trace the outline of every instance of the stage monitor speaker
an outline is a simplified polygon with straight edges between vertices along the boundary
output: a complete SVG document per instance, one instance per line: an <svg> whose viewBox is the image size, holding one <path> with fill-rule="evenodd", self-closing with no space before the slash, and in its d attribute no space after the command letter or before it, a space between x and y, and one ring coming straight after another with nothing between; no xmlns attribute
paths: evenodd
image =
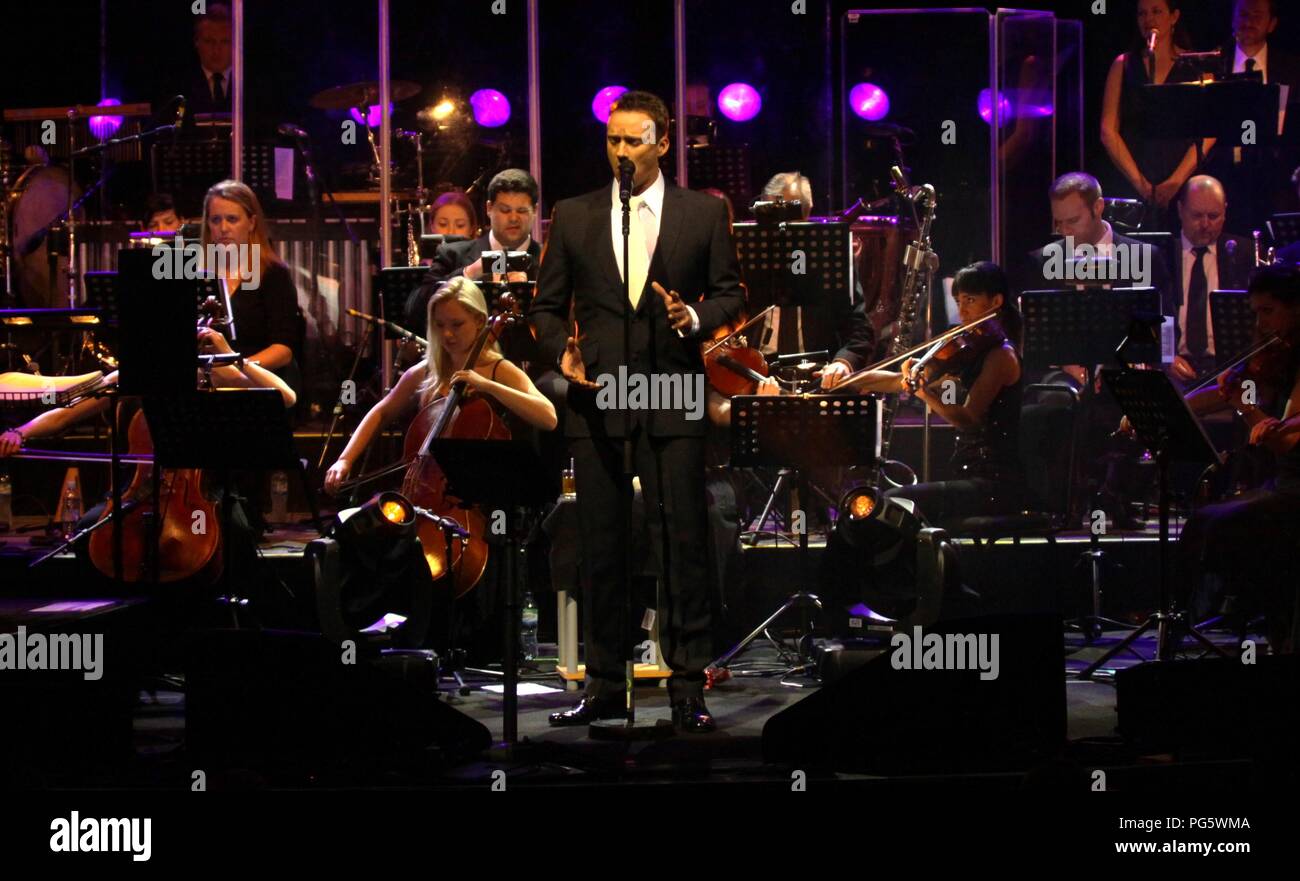
<svg viewBox="0 0 1300 881"><path fill-rule="evenodd" d="M1055 615L1018 615L952 619L922 630L920 648L895 642L879 657L768 719L761 735L765 762L808 771L835 771L886 774L909 774L1020 770L1055 756L1066 740L1066 706L1060 617ZM996 672L996 678L982 679L973 646L982 643L985 647L986 675ZM914 663L919 655L923 669L896 669L904 654ZM935 652L930 646L932 634L941 638L946 651ZM940 659L948 669L925 669ZM910 641L915 643L915 631L906 632Z"/></svg>
<svg viewBox="0 0 1300 881"><path fill-rule="evenodd" d="M149 603L140 598L44 598L38 599L0 599L0 755L0 791L10 785L42 785L60 775L127 764L133 756L133 716L141 675L156 644Z"/></svg>
<svg viewBox="0 0 1300 881"><path fill-rule="evenodd" d="M435 747L446 761L476 754L491 745L491 734L485 726L442 702L437 695L380 668L360 654L349 664L341 648L317 634L285 631L220 630L195 634L187 660L186 745L199 761L213 760L227 767L256 767L262 763L287 772L312 769L359 770L404 757L425 756Z"/></svg>
<svg viewBox="0 0 1300 881"><path fill-rule="evenodd" d="M1121 670L1116 674L1118 732L1139 749L1204 753L1221 756L1287 756L1294 766L1295 737L1300 731L1300 708L1295 699L1300 690L1300 655L1259 656L1254 664L1243 664L1238 658L1214 658L1145 663Z"/></svg>

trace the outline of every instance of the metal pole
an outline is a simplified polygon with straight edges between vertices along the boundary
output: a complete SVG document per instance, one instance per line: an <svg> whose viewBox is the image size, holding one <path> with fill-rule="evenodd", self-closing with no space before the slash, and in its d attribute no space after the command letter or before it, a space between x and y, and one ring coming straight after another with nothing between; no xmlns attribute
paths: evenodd
<svg viewBox="0 0 1300 881"><path fill-rule="evenodd" d="M1000 110L1001 84L999 75L1000 61L1000 17L990 14L988 19L989 71L989 84L992 98L991 102L992 124L990 128L990 232L992 261L1001 264L1001 237L1000 233L1001 211L1000 201L1001 193L999 150L1000 127L1002 123L1002 115Z"/></svg>
<svg viewBox="0 0 1300 881"><path fill-rule="evenodd" d="M538 182L539 196L533 224L532 239L541 242L541 228L544 209L544 191L542 181L540 71L540 40L538 8L538 0L527 0L527 93L528 115L529 169L532 176Z"/></svg>
<svg viewBox="0 0 1300 881"><path fill-rule="evenodd" d="M244 0L234 0L232 28L232 77L234 81L231 96L232 123L231 140L232 159L231 176L233 180L242 180L244 132L244 87L245 83L244 50Z"/></svg>
<svg viewBox="0 0 1300 881"><path fill-rule="evenodd" d="M390 120L391 83L390 56L390 0L379 0L378 10L379 16L379 98L381 111L380 122L380 209L379 213L380 233L380 268L389 268L392 264L391 195L391 182L390 163L392 134ZM385 390L391 389L393 374L392 342L386 340L383 345L382 366L382 379Z"/></svg>
<svg viewBox="0 0 1300 881"><path fill-rule="evenodd" d="M686 21L685 0L674 0L674 54L675 76L675 108L677 116L677 125L675 131L676 165L676 184L681 187L688 187L687 136L686 75Z"/></svg>

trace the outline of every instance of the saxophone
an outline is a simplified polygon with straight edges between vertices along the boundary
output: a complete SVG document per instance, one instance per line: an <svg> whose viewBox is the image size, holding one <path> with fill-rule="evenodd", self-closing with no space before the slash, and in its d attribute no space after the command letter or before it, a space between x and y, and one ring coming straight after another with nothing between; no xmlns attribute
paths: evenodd
<svg viewBox="0 0 1300 881"><path fill-rule="evenodd" d="M938 255L932 250L931 231L937 201L935 189L929 184L915 188L906 187L900 170L894 168L895 178L899 185L899 189L920 212L916 239L906 247L903 257L903 265L905 272L898 316L895 322L896 331L892 339L887 357L896 358L908 351L922 294L929 292L934 272L938 265ZM900 486L883 472L886 465L894 465L906 470L911 476L910 484L916 482L916 473L906 465L888 460L898 403L897 395L891 393L882 397L880 453L868 470L866 484L878 490L882 489L883 479Z"/></svg>

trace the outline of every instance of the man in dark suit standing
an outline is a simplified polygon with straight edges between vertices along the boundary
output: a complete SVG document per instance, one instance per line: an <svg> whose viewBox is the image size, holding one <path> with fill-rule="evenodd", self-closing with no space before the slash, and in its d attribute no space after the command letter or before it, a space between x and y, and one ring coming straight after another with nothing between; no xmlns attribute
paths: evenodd
<svg viewBox="0 0 1300 881"><path fill-rule="evenodd" d="M659 618L662 650L673 672L668 684L674 724L684 731L711 731L716 726L702 698L711 645L706 540L704 377L699 341L740 314L745 300L723 201L665 183L658 163L670 146L667 105L649 93L634 91L623 94L610 112L606 136L607 158L616 176L622 159L633 163L628 266L624 268L620 190L617 180L591 193L556 203L532 311L544 361L559 364L571 387L565 422L575 464L581 526L587 682L584 699L572 709L549 717L552 725L579 725L623 715L627 643L625 563L630 541L623 524L634 491L623 463L624 438L631 439L634 469L641 481L651 539L663 580ZM650 403L634 403L632 385L646 383L679 390ZM631 348L624 348L624 313L631 306ZM571 306L581 337L569 334Z"/></svg>
<svg viewBox="0 0 1300 881"><path fill-rule="evenodd" d="M488 186L486 209L489 220L489 231L476 239L442 244L436 251L428 274L423 284L412 292L406 307L408 326L420 333L425 324L425 309L428 301L438 286L454 277L462 275L476 282L484 280L481 258L484 251L526 251L531 259L531 267L526 274L510 273L510 281L535 280L542 248L531 236L539 193L538 182L525 170L512 168L501 171L492 178Z"/></svg>
<svg viewBox="0 0 1300 881"><path fill-rule="evenodd" d="M1187 181L1178 204L1181 227L1176 281L1170 296L1163 301L1163 314L1176 315L1176 355L1171 372L1180 380L1189 381L1215 367L1216 354L1231 355L1225 352L1216 353L1209 298L1210 292L1221 289L1245 290L1254 265L1253 243L1243 237L1226 234L1224 228L1228 205L1223 186L1218 180L1207 175L1197 175Z"/></svg>
<svg viewBox="0 0 1300 881"><path fill-rule="evenodd" d="M1232 19L1233 41L1223 47L1222 76L1259 74L1265 84L1278 84L1286 91L1285 104L1276 120L1281 139L1268 147L1222 144L1212 151L1205 168L1221 179L1234 196L1227 223L1228 230L1245 235L1262 227L1272 212L1294 209L1286 183L1289 172L1300 160L1300 58L1284 52L1268 41L1279 25L1277 0L1235 0Z"/></svg>

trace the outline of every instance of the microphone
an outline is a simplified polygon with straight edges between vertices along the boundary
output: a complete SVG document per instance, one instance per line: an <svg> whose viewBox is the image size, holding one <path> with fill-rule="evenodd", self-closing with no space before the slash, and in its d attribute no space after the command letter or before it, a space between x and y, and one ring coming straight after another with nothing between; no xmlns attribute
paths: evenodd
<svg viewBox="0 0 1300 881"><path fill-rule="evenodd" d="M629 202L632 194L633 179L635 167L631 161L625 157L619 157L618 163L619 169L619 174L620 200L625 204Z"/></svg>
<svg viewBox="0 0 1300 881"><path fill-rule="evenodd" d="M307 140L310 138L303 129L290 123L283 123L278 126L277 131L279 135L296 139L297 140Z"/></svg>
<svg viewBox="0 0 1300 881"><path fill-rule="evenodd" d="M1159 30L1153 27L1147 34L1146 40L1147 50L1149 54L1154 54L1157 40L1159 35Z"/></svg>

